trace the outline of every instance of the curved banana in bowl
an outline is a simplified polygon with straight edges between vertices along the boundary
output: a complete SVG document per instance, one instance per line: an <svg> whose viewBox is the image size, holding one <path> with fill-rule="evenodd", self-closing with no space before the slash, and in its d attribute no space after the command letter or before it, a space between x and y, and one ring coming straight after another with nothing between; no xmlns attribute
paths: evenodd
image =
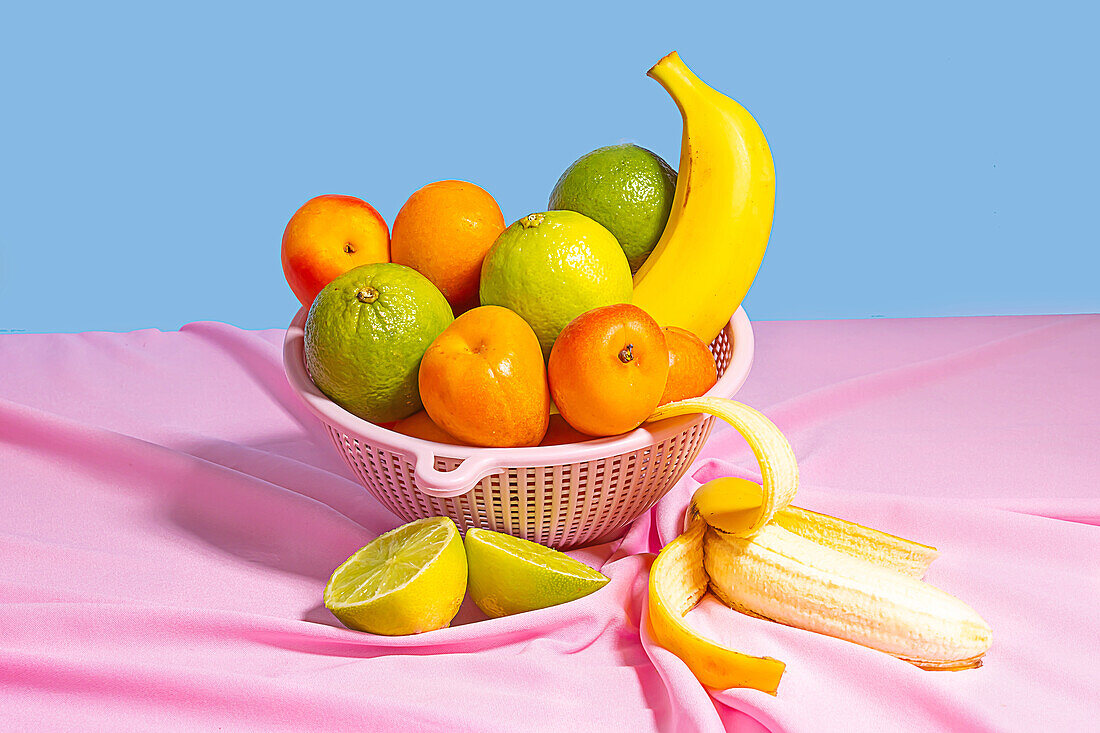
<svg viewBox="0 0 1100 733"><path fill-rule="evenodd" d="M686 328L710 344L742 302L760 266L770 236L775 196L775 173L769 146L757 122L741 105L706 85L672 52L647 72L669 92L683 116L683 136L676 189L671 213L660 240L635 276L633 301L662 325Z"/></svg>

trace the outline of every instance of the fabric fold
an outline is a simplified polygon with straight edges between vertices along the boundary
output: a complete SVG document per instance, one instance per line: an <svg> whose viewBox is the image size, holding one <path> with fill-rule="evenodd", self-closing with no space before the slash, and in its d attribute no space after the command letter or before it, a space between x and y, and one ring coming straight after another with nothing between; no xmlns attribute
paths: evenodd
<svg viewBox="0 0 1100 733"><path fill-rule="evenodd" d="M365 542L400 524L361 487L281 373L281 330L244 331L219 323L191 323L179 332L0 335L0 718L14 728L108 730L184 729L279 730L384 729L396 721L413 730L572 730L777 731L1078 729L1100 716L1095 660L1100 654L1100 571L1100 494L1094 481L1100 467L1100 315L757 323L755 368L737 398L762 411L785 432L799 461L802 485L795 504L934 545L941 551L926 579L971 604L994 628L994 645L980 670L930 673L869 649L739 614L708 598L687 615L688 623L735 649L781 658L788 666L777 698L750 690L706 690L677 658L652 643L642 624L649 568L655 553L680 532L690 494L703 482L723 476L759 477L754 457L739 435L719 424L688 475L615 542L571 552L612 579L603 589L571 604L489 621L467 600L450 628L411 637L379 637L344 629L321 604L323 586L330 572Z"/></svg>

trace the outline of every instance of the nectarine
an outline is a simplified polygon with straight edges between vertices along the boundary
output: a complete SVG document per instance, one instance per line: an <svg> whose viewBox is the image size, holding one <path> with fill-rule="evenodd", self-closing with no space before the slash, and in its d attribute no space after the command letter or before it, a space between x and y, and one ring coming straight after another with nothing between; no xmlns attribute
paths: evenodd
<svg viewBox="0 0 1100 733"><path fill-rule="evenodd" d="M538 339L531 327L513 311L497 306L482 306L463 313L438 336L424 354L419 371L419 390L426 412L439 427L462 442L485 447L516 447L537 445L546 433L549 418L550 400L545 367Z"/></svg>
<svg viewBox="0 0 1100 733"><path fill-rule="evenodd" d="M359 265L389 261L389 231L386 222L370 204L356 197L330 194L318 196L306 202L289 220L282 238L282 263L285 277L295 295L303 305L309 306L323 287L340 275Z"/></svg>

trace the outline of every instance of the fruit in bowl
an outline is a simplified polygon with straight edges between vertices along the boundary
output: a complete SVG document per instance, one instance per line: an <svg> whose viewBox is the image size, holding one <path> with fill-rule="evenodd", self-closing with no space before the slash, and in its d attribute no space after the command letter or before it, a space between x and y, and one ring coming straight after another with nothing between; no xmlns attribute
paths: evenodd
<svg viewBox="0 0 1100 733"><path fill-rule="evenodd" d="M560 331L576 317L595 307L631 301L632 281L626 257L615 238L606 228L584 215L570 211L532 213L509 226L496 240L483 261L480 283L481 304L503 306L516 312L533 328L546 358Z"/></svg>
<svg viewBox="0 0 1100 733"><path fill-rule="evenodd" d="M669 356L669 370L664 391L659 404L701 396L716 384L718 378L717 367L713 355L705 343L691 332L677 327L667 327L663 329Z"/></svg>
<svg viewBox="0 0 1100 733"><path fill-rule="evenodd" d="M545 434L549 417L550 397L545 368L538 340L530 326L513 311L497 306L482 306L462 314L436 338L424 355L419 371L419 387L425 409L433 421L449 434L468 444L489 447L537 446Z"/></svg>
<svg viewBox="0 0 1100 733"><path fill-rule="evenodd" d="M559 411L550 415L547 431L539 446L553 446L584 442L594 438L581 432L568 423Z"/></svg>
<svg viewBox="0 0 1100 733"><path fill-rule="evenodd" d="M648 314L633 305L621 304L593 309L576 318L565 327L555 342L550 355L548 369L554 402L567 422L582 433L594 436L616 435L635 429L653 413L663 395L669 370L669 355L662 329Z"/></svg>
<svg viewBox="0 0 1100 733"><path fill-rule="evenodd" d="M389 261L389 230L384 219L370 204L356 197L343 195L322 195L310 199L295 212L285 228L282 239L281 256L284 275L292 291L304 306L309 306L323 287L338 276L359 265Z"/></svg>
<svg viewBox="0 0 1100 733"><path fill-rule="evenodd" d="M559 179L550 196L548 208L552 210L571 210L584 214L601 224L613 234L626 255L633 273L640 268L656 245L669 218L676 184L676 172L658 155L635 144L620 144L600 148L584 155L569 166Z"/></svg>
<svg viewBox="0 0 1100 733"><path fill-rule="evenodd" d="M405 418L394 423L391 429L395 432L412 437L438 443L454 445L468 445L445 431L434 422L425 410L421 410Z"/></svg>
<svg viewBox="0 0 1100 733"><path fill-rule="evenodd" d="M394 219L391 241L391 261L413 267L435 284L449 301L456 316L478 305L481 268L485 255L505 226L504 218L496 201L487 191L472 183L455 180L447 180L428 184L411 195Z"/></svg>
<svg viewBox="0 0 1100 733"><path fill-rule="evenodd" d="M336 278L323 288L310 307L304 329L305 362L312 380L323 393L349 412L372 422L386 423L407 417L422 408L418 384L420 363L425 351L454 319L449 304L436 287L422 275L408 267L392 263L380 263L359 266Z"/></svg>

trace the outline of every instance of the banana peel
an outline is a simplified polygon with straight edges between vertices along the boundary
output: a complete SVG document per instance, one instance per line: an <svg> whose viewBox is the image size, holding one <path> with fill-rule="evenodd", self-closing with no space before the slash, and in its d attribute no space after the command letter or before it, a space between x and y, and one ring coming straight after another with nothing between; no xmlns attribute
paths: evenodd
<svg viewBox="0 0 1100 733"><path fill-rule="evenodd" d="M762 413L742 403L724 399L700 397L668 403L657 408L646 421L651 422L671 417L703 413L721 418L745 437L761 469L762 491L758 506L743 514L744 522L742 526L725 528L729 532L743 536L751 536L767 523L778 510L788 505L798 489L798 469L793 450L780 430Z"/></svg>
<svg viewBox="0 0 1100 733"><path fill-rule="evenodd" d="M703 563L703 539L708 525L698 522L663 548L651 567L648 594L648 629L654 641L684 661L702 684L715 689L741 687L754 688L775 695L786 664L772 658L751 656L722 646L701 636L685 623L683 616L700 601L707 591L709 582Z"/></svg>
<svg viewBox="0 0 1100 733"><path fill-rule="evenodd" d="M993 641L989 625L965 603L920 579L937 555L936 548L833 517L789 505L798 488L798 470L792 449L777 427L758 411L737 401L715 398L698 398L661 405L648 421L688 414L709 414L725 420L745 438L761 467L762 484L735 478L717 479L698 489L687 512L687 530L660 551L649 573L647 626L653 639L685 662L702 684L715 689L746 687L776 695L785 666L780 660L744 654L714 643L694 631L682 618L709 590L726 605L744 613L854 642L892 655L924 669L955 670L976 668Z"/></svg>

